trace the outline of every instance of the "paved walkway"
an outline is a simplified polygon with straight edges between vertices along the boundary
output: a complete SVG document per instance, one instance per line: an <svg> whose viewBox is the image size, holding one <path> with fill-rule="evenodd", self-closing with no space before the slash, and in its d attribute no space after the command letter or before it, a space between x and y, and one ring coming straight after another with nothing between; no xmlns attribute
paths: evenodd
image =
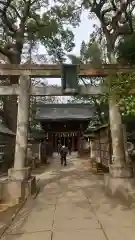
<svg viewBox="0 0 135 240"><path fill-rule="evenodd" d="M2 239L3 240L79 240L135 240L135 212L121 204L118 200L110 199L104 194L103 185L103 175L96 175L91 172L88 160L77 159L74 155L72 158L68 158L68 167L61 167L58 158L56 157L52 166L48 170L48 171L41 174L41 178L42 188L36 200L29 200L19 214L15 220L6 232Z"/></svg>

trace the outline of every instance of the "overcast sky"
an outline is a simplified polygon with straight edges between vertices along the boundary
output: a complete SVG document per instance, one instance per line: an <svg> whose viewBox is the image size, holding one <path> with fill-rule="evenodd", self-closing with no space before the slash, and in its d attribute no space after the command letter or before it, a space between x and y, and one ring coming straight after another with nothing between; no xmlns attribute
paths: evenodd
<svg viewBox="0 0 135 240"><path fill-rule="evenodd" d="M87 42L89 39L89 37L93 30L93 24L97 24L99 22L95 20L88 19L88 15L86 11L84 12L83 13L81 19L81 23L79 27L75 29L73 29L73 31L75 35L75 43L76 45L73 51L73 52L75 55L79 55L80 50L80 46L83 40Z"/></svg>
<svg viewBox="0 0 135 240"><path fill-rule="evenodd" d="M80 51L80 46L83 40L87 42L89 39L89 37L93 30L93 24L98 24L98 21L94 20L88 19L88 15L87 12L82 13L81 22L80 26L74 29L73 30L75 37L75 47L71 53L70 51L70 55L72 53L75 55L79 55ZM60 79L48 79L48 83L49 85L56 84L56 83L60 85ZM42 53L43 53L44 49L41 47L39 51Z"/></svg>

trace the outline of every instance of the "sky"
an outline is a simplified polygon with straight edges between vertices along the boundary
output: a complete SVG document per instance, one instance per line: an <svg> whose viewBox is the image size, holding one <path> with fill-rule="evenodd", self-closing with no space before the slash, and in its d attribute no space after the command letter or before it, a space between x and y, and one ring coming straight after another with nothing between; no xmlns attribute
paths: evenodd
<svg viewBox="0 0 135 240"><path fill-rule="evenodd" d="M84 41L86 42L89 41L89 37L93 30L93 24L98 24L98 21L96 20L88 19L88 13L85 11L84 11L81 17L81 22L79 27L73 28L72 27L75 36L74 41L75 39L75 47L72 52L69 53L71 54L78 55L79 57L80 50L80 46L83 40ZM56 82L59 86L61 82L61 80L59 79L47 79L48 84L51 85L56 84ZM44 50L41 46L39 50L39 51L43 53Z"/></svg>
<svg viewBox="0 0 135 240"><path fill-rule="evenodd" d="M72 52L73 54L78 55L79 55L80 50L80 46L83 40L87 42L89 39L90 35L93 31L93 24L97 24L98 23L97 20L88 19L88 13L85 11L84 11L81 18L81 22L80 26L75 29L73 29L73 30L75 37L75 43L76 45L73 51Z"/></svg>

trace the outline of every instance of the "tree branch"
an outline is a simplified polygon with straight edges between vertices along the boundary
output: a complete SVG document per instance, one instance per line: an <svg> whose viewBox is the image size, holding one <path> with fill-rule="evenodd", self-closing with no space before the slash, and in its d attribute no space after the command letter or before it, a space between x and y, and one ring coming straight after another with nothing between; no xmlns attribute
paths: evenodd
<svg viewBox="0 0 135 240"><path fill-rule="evenodd" d="M11 21L7 16L7 11L10 6L10 5L12 1L13 0L10 0L6 3L5 3L1 1L0 2L1 5L3 5L3 9L0 9L1 16L5 25L9 28L10 31L15 32L16 32L17 28L13 25Z"/></svg>
<svg viewBox="0 0 135 240"><path fill-rule="evenodd" d="M20 19L21 19L21 15L19 13L13 5L10 5L10 8L15 12L17 17Z"/></svg>
<svg viewBox="0 0 135 240"><path fill-rule="evenodd" d="M102 10L102 14L101 12L102 18L106 15L104 14L106 14L114 10L113 9L111 6L110 8Z"/></svg>
<svg viewBox="0 0 135 240"><path fill-rule="evenodd" d="M19 19L21 19L21 17L19 13L16 8L12 5L12 0L9 0L8 3L9 4L2 2L4 1L0 1L0 4L6 6L2 9L4 10L2 11L6 13L9 7L10 8L16 13L16 14Z"/></svg>
<svg viewBox="0 0 135 240"><path fill-rule="evenodd" d="M131 34L133 30L132 23L132 12L134 8L134 4L132 5L130 9L128 9L129 5L134 1L129 0L125 1L120 1L120 5L118 9L117 5L114 0L111 0L111 6L107 5L109 6L106 5L106 1L100 0L98 4L94 1L92 6L91 8L92 12L94 12L100 21L102 26L102 28L107 40L108 48L113 49L114 47L115 42L118 36L126 34ZM105 15L110 13L110 17L112 10L115 14L115 15L111 17L111 20ZM125 19L123 19L123 12L125 15ZM102 9L103 7L103 11Z"/></svg>
<svg viewBox="0 0 135 240"><path fill-rule="evenodd" d="M28 17L29 17L29 13L31 4L31 0L29 0L25 5L24 7L23 16L21 19L21 21L19 27L20 27L17 32L16 37L16 47L19 53L23 52L22 51L24 39L25 27L25 23Z"/></svg>
<svg viewBox="0 0 135 240"><path fill-rule="evenodd" d="M94 103L95 107L98 117L99 120L102 125L104 123L101 112L101 107L99 103L98 105L97 98L93 96L91 97Z"/></svg>

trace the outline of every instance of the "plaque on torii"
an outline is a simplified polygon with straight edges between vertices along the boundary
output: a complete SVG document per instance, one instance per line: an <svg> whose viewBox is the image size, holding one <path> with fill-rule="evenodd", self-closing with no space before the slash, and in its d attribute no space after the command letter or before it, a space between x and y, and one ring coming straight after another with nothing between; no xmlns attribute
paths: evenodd
<svg viewBox="0 0 135 240"><path fill-rule="evenodd" d="M63 64L62 67L62 74L61 79L62 87L62 91L64 95L74 95L79 94L78 75L77 77L77 65L71 64Z"/></svg>

